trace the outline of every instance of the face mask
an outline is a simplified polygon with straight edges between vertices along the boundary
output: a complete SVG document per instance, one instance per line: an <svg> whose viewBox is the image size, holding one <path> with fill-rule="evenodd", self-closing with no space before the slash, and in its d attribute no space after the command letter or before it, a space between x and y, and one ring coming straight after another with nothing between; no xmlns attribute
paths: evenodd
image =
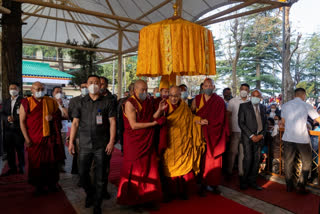
<svg viewBox="0 0 320 214"><path fill-rule="evenodd" d="M106 91L106 89L100 89L100 93L105 93Z"/></svg>
<svg viewBox="0 0 320 214"><path fill-rule="evenodd" d="M158 93L155 93L155 97L159 98L161 96L160 92L156 92Z"/></svg>
<svg viewBox="0 0 320 214"><path fill-rule="evenodd" d="M87 88L81 88L81 94L82 96L86 96L89 92Z"/></svg>
<svg viewBox="0 0 320 214"><path fill-rule="evenodd" d="M279 120L275 120L275 125L278 125Z"/></svg>
<svg viewBox="0 0 320 214"><path fill-rule="evenodd" d="M14 97L17 96L19 92L16 90L9 90L9 94Z"/></svg>
<svg viewBox="0 0 320 214"><path fill-rule="evenodd" d="M55 96L56 99L62 99L63 98L63 94L59 93L58 92Z"/></svg>
<svg viewBox="0 0 320 214"><path fill-rule="evenodd" d="M244 98L247 97L248 93L247 91L243 90L241 91L240 92L240 97Z"/></svg>
<svg viewBox="0 0 320 214"><path fill-rule="evenodd" d="M277 110L275 109L271 109L271 112L275 112Z"/></svg>
<svg viewBox="0 0 320 214"><path fill-rule="evenodd" d="M183 99L187 99L188 97L188 93L189 92L185 91L181 93L181 98Z"/></svg>
<svg viewBox="0 0 320 214"><path fill-rule="evenodd" d="M88 90L90 94L97 94L99 91L99 86L95 84L91 84L90 86L89 84Z"/></svg>
<svg viewBox="0 0 320 214"><path fill-rule="evenodd" d="M45 92L43 91L39 91L35 92L35 97L38 98L43 98L45 94Z"/></svg>
<svg viewBox="0 0 320 214"><path fill-rule="evenodd" d="M147 98L147 94L145 93L141 93L139 94L139 98L142 102L143 101Z"/></svg>
<svg viewBox="0 0 320 214"><path fill-rule="evenodd" d="M260 98L256 97L252 97L251 100L252 104L255 105L260 103Z"/></svg>
<svg viewBox="0 0 320 214"><path fill-rule="evenodd" d="M227 95L225 99L228 101L232 99L233 98L230 94L228 97Z"/></svg>
<svg viewBox="0 0 320 214"><path fill-rule="evenodd" d="M205 89L203 90L205 94L209 96L212 95L212 94L214 90L215 89L210 88L212 89L209 88L207 89Z"/></svg>

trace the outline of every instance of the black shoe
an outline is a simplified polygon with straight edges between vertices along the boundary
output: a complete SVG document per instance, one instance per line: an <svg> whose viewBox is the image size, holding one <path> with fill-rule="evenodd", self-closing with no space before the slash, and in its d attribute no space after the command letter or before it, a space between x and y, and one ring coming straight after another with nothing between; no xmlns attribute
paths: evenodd
<svg viewBox="0 0 320 214"><path fill-rule="evenodd" d="M293 185L287 185L286 188L287 193L288 192L292 192L293 190Z"/></svg>
<svg viewBox="0 0 320 214"><path fill-rule="evenodd" d="M109 200L111 197L111 196L108 191L104 191L103 194L103 199Z"/></svg>
<svg viewBox="0 0 320 214"><path fill-rule="evenodd" d="M241 190L245 190L248 189L248 185L245 183L240 183L240 188Z"/></svg>
<svg viewBox="0 0 320 214"><path fill-rule="evenodd" d="M179 196L180 199L183 200L189 200L188 194L186 193L181 193Z"/></svg>
<svg viewBox="0 0 320 214"><path fill-rule="evenodd" d="M102 214L102 210L101 207L94 207L94 212L92 213L97 214Z"/></svg>
<svg viewBox="0 0 320 214"><path fill-rule="evenodd" d="M15 169L16 170L11 169L10 168L7 172L1 175L3 177L12 175L17 174L17 170Z"/></svg>
<svg viewBox="0 0 320 214"><path fill-rule="evenodd" d="M298 185L297 189L297 193L299 194L306 195L310 193L310 191L306 189L304 185Z"/></svg>
<svg viewBox="0 0 320 214"><path fill-rule="evenodd" d="M25 168L21 167L19 169L19 174L24 174L24 169Z"/></svg>
<svg viewBox="0 0 320 214"><path fill-rule="evenodd" d="M33 193L34 198L35 197L39 197L47 194L48 192L43 188L45 187L39 186L37 187L36 188L34 192Z"/></svg>
<svg viewBox="0 0 320 214"><path fill-rule="evenodd" d="M214 194L219 195L221 194L221 192L218 188L217 186L211 186L212 190L211 192Z"/></svg>
<svg viewBox="0 0 320 214"><path fill-rule="evenodd" d="M91 196L87 196L85 202L85 208L89 208L93 206L94 201L92 197Z"/></svg>
<svg viewBox="0 0 320 214"><path fill-rule="evenodd" d="M60 189L55 185L52 185L48 186L48 191L52 193L55 193L60 191Z"/></svg>
<svg viewBox="0 0 320 214"><path fill-rule="evenodd" d="M251 188L259 191L263 190L263 187L261 187L256 184L251 184L250 186Z"/></svg>

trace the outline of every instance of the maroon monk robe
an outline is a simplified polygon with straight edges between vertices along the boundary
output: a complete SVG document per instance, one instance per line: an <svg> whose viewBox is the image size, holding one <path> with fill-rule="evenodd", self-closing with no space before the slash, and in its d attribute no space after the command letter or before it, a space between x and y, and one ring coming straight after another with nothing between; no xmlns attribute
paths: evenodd
<svg viewBox="0 0 320 214"><path fill-rule="evenodd" d="M26 113L26 121L27 131L33 145L27 148L29 165L28 178L29 183L36 186L41 186L54 185L58 182L59 178L59 170L56 163L65 159L65 155L62 148L64 146L62 142L60 130L61 130L61 113L59 109L52 115L52 121L48 124L50 124L50 135L46 137L43 137L43 104L42 100L39 102L32 97L37 104L37 106L30 112L30 107L27 99L23 99L21 103Z"/></svg>
<svg viewBox="0 0 320 214"><path fill-rule="evenodd" d="M158 169L158 163L154 141L154 128L152 127L144 129L132 130L124 110L124 125L125 129L123 134L124 140L123 144L124 148L124 158L120 177L120 181L117 198L118 204L132 205L155 201L159 201L161 198L161 187ZM132 96L125 102L129 102L136 108L136 120L138 123L151 122L153 121L153 107L152 102L148 97L144 102L140 102L136 97Z"/></svg>
<svg viewBox="0 0 320 214"><path fill-rule="evenodd" d="M197 110L197 116L199 116L203 119L208 119L208 125L202 125L202 131L204 136L207 143L206 146L206 151L201 161L201 170L200 174L205 181L206 185L215 186L219 185L221 181L222 155L225 150L227 137L229 134L228 123L226 115L226 109L224 101L222 98L215 94L212 95L209 100L205 101L204 94L200 94L195 97Z"/></svg>

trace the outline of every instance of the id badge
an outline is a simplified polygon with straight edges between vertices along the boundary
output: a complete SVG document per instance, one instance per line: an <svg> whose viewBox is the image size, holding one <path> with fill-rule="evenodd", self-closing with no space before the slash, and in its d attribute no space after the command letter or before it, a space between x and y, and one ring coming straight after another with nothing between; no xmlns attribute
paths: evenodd
<svg viewBox="0 0 320 214"><path fill-rule="evenodd" d="M96 117L96 121L97 125L102 125L103 124L102 115L97 115Z"/></svg>

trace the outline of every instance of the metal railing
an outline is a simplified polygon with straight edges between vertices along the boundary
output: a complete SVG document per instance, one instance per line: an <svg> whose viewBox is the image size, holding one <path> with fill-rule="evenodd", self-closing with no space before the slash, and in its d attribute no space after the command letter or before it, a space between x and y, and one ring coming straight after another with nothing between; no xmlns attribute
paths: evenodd
<svg viewBox="0 0 320 214"><path fill-rule="evenodd" d="M268 150L267 165L264 171L265 172L274 176L284 177L284 162L283 153L284 153L283 149L283 145L282 136L284 132L284 128L279 128L279 134L274 138L279 138L280 143L279 148L279 158L274 158L276 159L280 159L277 161L279 165L278 169L278 173L273 171L274 167L273 168L274 165L272 157L273 157L273 152L272 145L275 141L275 139L270 143L268 143ZM318 149L313 148L312 145L310 145L312 149L312 158L311 175L316 172L317 174L318 183L317 185L310 183L307 184L309 185L318 188L320 188L320 168L318 160L319 160L320 155L320 151L319 147L320 143L320 132L318 131L311 131L310 129L309 134L311 136L313 136L318 138ZM297 179L299 178L301 170L302 164L299 153L297 151L295 161L295 171L294 173Z"/></svg>

